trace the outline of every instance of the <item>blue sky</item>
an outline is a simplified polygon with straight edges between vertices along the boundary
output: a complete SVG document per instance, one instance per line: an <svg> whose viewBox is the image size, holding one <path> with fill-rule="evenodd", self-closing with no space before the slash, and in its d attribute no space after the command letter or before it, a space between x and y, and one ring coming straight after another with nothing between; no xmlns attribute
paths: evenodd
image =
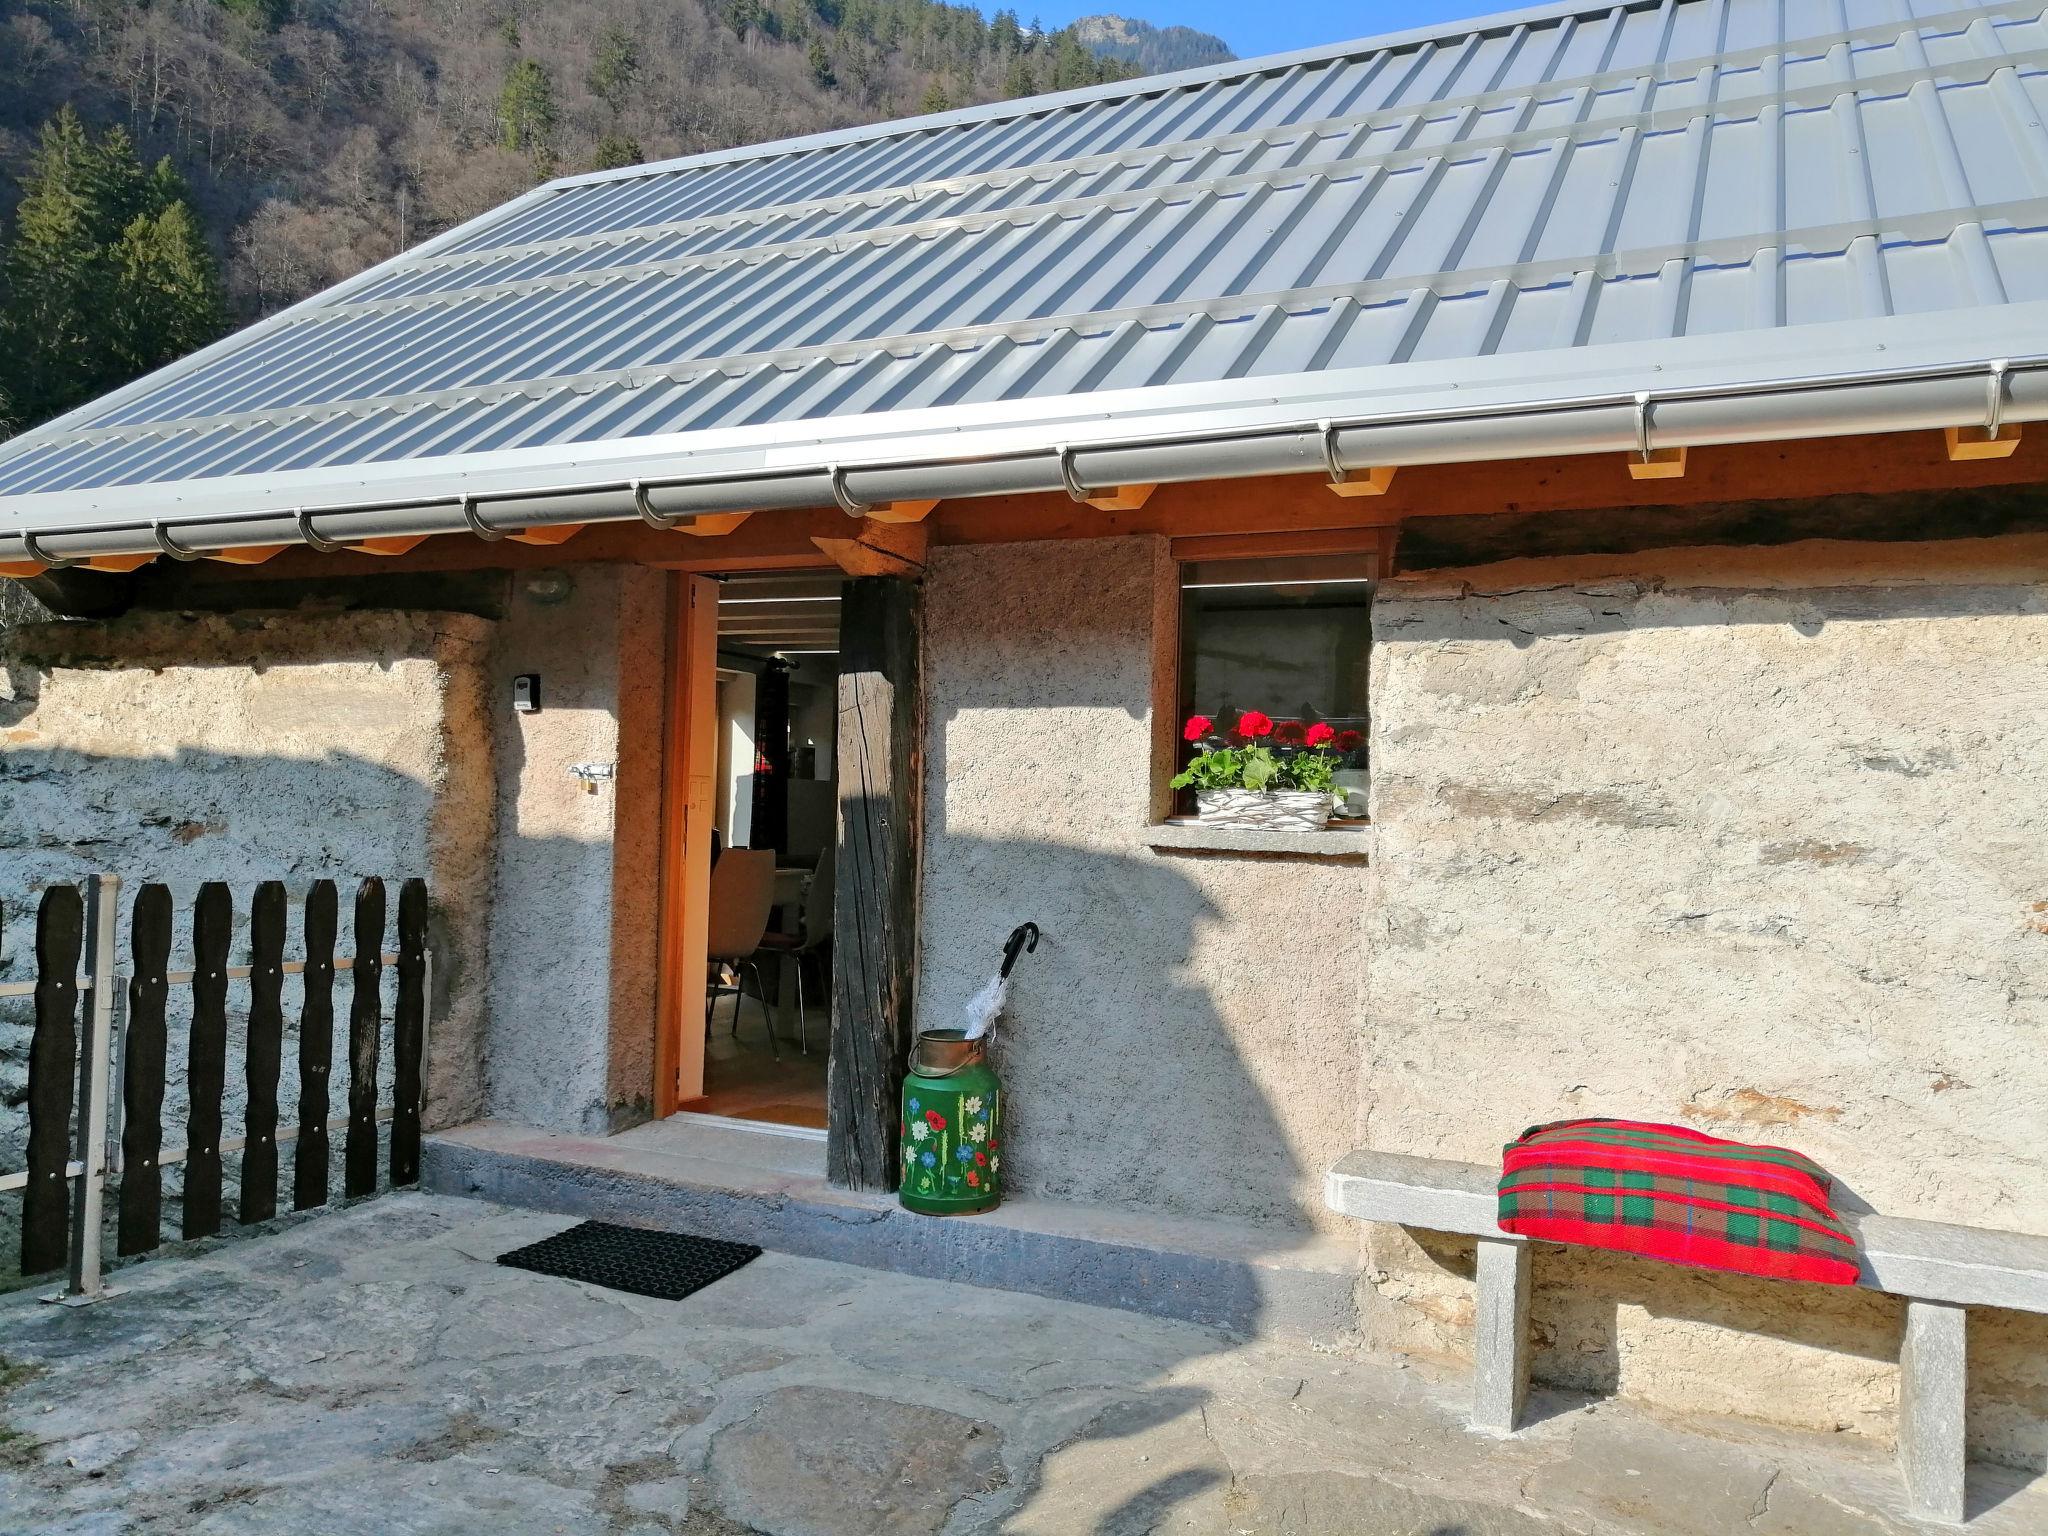
<svg viewBox="0 0 2048 1536"><path fill-rule="evenodd" d="M1013 0L983 0L985 13L1011 2L1027 23L1035 13L1047 28L1063 25L1081 16L1107 12L1146 20L1158 25L1183 24L1221 37L1241 58L1400 31L1452 19L1526 8L1538 0L1399 0L1395 3L1337 3L1333 0L1098 0L1059 4L1017 3Z"/></svg>

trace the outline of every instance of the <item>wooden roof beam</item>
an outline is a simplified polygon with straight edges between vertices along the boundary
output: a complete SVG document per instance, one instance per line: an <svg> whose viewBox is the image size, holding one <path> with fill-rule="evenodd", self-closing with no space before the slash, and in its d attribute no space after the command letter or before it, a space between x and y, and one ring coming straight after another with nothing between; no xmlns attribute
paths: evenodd
<svg viewBox="0 0 2048 1536"><path fill-rule="evenodd" d="M814 536L811 542L851 577L890 576L914 578L923 573L930 542L929 525L924 522L892 523L865 518L860 521L856 537L845 539Z"/></svg>

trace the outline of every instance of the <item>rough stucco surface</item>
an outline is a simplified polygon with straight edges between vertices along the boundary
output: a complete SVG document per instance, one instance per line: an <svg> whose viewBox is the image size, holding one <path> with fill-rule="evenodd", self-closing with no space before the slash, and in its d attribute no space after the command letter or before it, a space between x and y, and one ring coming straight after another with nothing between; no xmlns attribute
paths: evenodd
<svg viewBox="0 0 2048 1536"><path fill-rule="evenodd" d="M351 613L228 619L155 613L106 623L33 625L10 633L0 688L0 893L8 928L0 975L16 980L32 974L33 913L43 887L103 871L121 875L122 957L135 889L146 880L167 883L177 909L172 966L188 964L191 903L204 880L231 883L237 917L236 961L246 961L248 903L259 879L285 880L289 898L287 955L300 956L303 895L316 877L340 885L344 949L350 941L350 904L360 876L426 877L435 896L436 1006L431 1039L429 1126L461 1123L479 1114L481 999L471 982L483 965L483 892L490 840L489 739L481 711L485 622L453 614ZM0 1003L8 1095L17 1103L26 1054L26 1005ZM233 1123L242 1106L240 1016L246 985L235 984L226 1109ZM21 1112L8 1111L0 1128L0 1162L20 1167ZM295 1034L288 1037L280 1100L287 1118L296 1114ZM182 1135L182 1073L173 1066L166 1111L167 1136ZM173 1059L184 1050L183 992L173 993ZM347 1062L337 1059L330 1102L343 1102ZM287 1028L296 1030L297 985L286 986ZM384 1075L389 1078L389 974Z"/></svg>
<svg viewBox="0 0 2048 1536"><path fill-rule="evenodd" d="M1929 581L1910 547L1845 584L1804 586L1792 556L1735 584L1638 555L1570 581L1533 569L1384 583L1375 612L1371 929L1361 1143L1386 1150L1488 1161L1525 1125L1577 1115L1620 1114L1796 1146L1832 1170L1849 1198L1893 1214L2048 1233L2048 585ZM1534 1306L1541 1377L1681 1405L1888 1433L1894 1420L1899 1304L1889 1298L1683 1272L1640 1261L1544 1248ZM1972 1319L1971 1440L1976 1453L2028 1466L2048 1463L2048 1320L1986 1311ZM1470 1322L1470 1250L1374 1227L1360 1303L1370 1336L1410 1348L1460 1349Z"/></svg>
<svg viewBox="0 0 2048 1536"><path fill-rule="evenodd" d="M565 574L567 595L544 602L549 586L533 578L520 582L497 634L490 665L491 695L504 703L496 712L497 859L491 901L491 953L487 1037L487 1114L541 1128L594 1133L635 1124L651 1111L656 883L654 823L658 813L660 700L666 584L662 573L631 567L582 567ZM541 710L531 715L510 711L511 679L524 672L541 676ZM615 768L618 778L591 786L570 771L581 764ZM621 712L630 726L622 756ZM621 967L613 973L615 933Z"/></svg>
<svg viewBox="0 0 2048 1536"><path fill-rule="evenodd" d="M993 973L1012 925L1037 920L1045 942L1016 969L1000 1054L1005 1097L1005 1179L1020 1193L1253 1223L1285 1233L1332 1225L1319 1198L1323 1169L1353 1141L1357 1087L1363 867L1319 861L1155 854L1142 840L1151 800L1154 669L1174 645L1175 577L1162 540L1137 538L935 550L927 578L925 668L929 728L917 1023L927 1028L957 1025L965 1001Z"/></svg>

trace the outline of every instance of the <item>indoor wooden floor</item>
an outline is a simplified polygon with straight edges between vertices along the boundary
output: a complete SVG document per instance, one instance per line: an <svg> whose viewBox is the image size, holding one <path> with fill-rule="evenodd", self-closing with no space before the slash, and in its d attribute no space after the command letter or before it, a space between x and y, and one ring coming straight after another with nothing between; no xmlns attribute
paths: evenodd
<svg viewBox="0 0 2048 1536"><path fill-rule="evenodd" d="M793 1028L786 1039L778 1033L779 1061L770 1053L762 1004L750 995L744 998L738 1038L732 1034L732 999L729 993L719 999L706 1053L706 1098L686 1106L692 1110L737 1119L756 1120L819 1129L826 1126L826 1041L829 1027L821 1009L809 1009L809 1054L800 1054Z"/></svg>

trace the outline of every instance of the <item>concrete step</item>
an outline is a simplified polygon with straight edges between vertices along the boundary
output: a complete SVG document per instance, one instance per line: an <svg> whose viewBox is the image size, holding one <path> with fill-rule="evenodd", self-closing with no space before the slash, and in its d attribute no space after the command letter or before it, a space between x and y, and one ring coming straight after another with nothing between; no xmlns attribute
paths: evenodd
<svg viewBox="0 0 2048 1536"><path fill-rule="evenodd" d="M1242 1337L1329 1339L1354 1331L1359 1249L1354 1239L1023 1198L1007 1198L995 1211L976 1216L929 1217L907 1212L890 1196L837 1190L826 1183L824 1143L678 1117L604 1139L551 1133L500 1121L481 1121L426 1138L421 1171L424 1188L524 1207L754 1243L774 1251L1105 1306L1212 1326Z"/></svg>

